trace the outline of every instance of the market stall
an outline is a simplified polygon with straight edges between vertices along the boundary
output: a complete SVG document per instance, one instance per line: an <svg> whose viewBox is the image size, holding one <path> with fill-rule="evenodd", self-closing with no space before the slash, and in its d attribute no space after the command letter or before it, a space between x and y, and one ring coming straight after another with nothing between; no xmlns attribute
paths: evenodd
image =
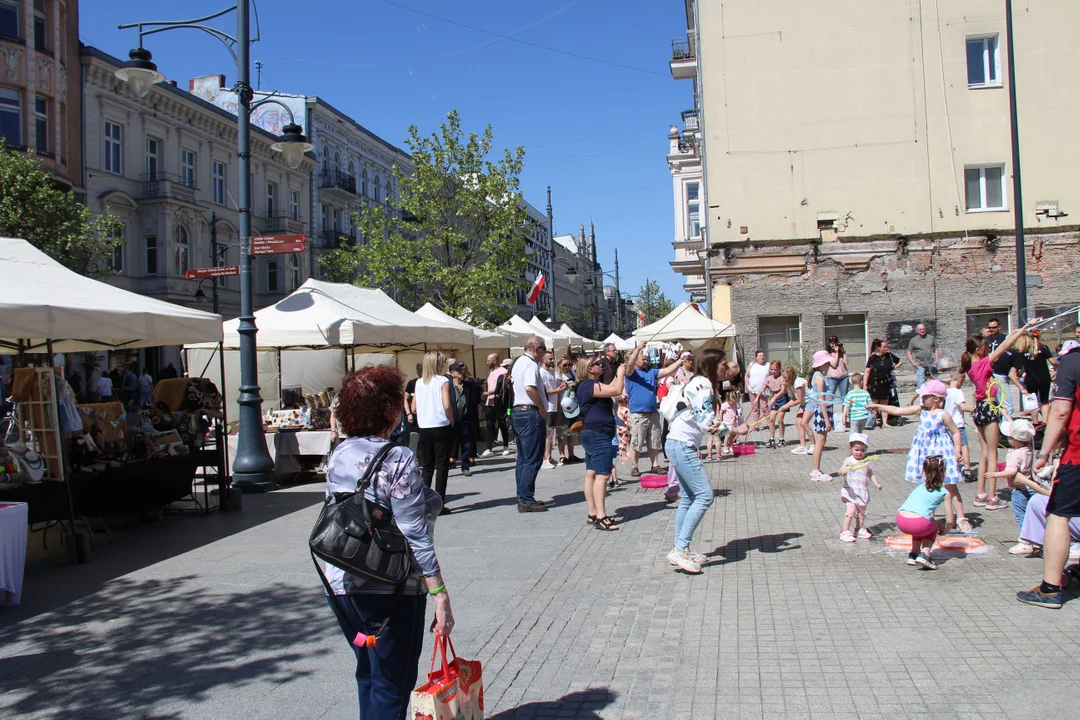
<svg viewBox="0 0 1080 720"><path fill-rule="evenodd" d="M176 426L181 422L189 441L202 435L191 418L204 415L206 396L200 399L197 410L189 405L179 421L173 411L162 407L131 418L119 404L77 405L60 367L53 368L55 353L124 349L217 340L221 337L221 317L131 293L70 271L23 240L0 237L0 271L5 279L0 285L0 353L17 355L12 392L18 415L0 447L0 454L13 456L13 471L0 474L0 502L27 502L29 523L60 522L73 534L75 520L82 516L103 516L164 505L191 493L196 458L190 453L196 443L186 442ZM167 428L149 421L152 413L168 417Z"/></svg>
<svg viewBox="0 0 1080 720"><path fill-rule="evenodd" d="M683 302L668 314L659 320L637 329L630 339L634 345L643 341L651 343L669 343L680 342L686 344L688 349L696 350L706 347L717 347L723 349L732 360L736 360L734 342L736 330L734 325L712 319L699 310L695 304Z"/></svg>
<svg viewBox="0 0 1080 720"><path fill-rule="evenodd" d="M570 346L569 338L548 328L541 322L537 320L535 324L522 318L515 314L507 321L499 326L499 330L513 332L528 337L534 335L544 340L548 348L554 350L557 356L563 354Z"/></svg>
<svg viewBox="0 0 1080 720"><path fill-rule="evenodd" d="M628 340L622 338L613 332L601 342L601 346L605 346L610 343L615 345L616 350L623 351L628 351L632 350L636 347L634 343Z"/></svg>
<svg viewBox="0 0 1080 720"><path fill-rule="evenodd" d="M575 331L564 322L557 332L568 337L572 346L576 348L581 348L582 351L588 352L602 347L602 343L585 337Z"/></svg>

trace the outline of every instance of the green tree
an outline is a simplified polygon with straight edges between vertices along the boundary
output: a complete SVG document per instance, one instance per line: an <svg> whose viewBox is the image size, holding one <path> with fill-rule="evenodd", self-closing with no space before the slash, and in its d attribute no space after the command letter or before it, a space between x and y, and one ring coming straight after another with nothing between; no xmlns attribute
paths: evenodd
<svg viewBox="0 0 1080 720"><path fill-rule="evenodd" d="M561 323L565 323L578 333L587 336L592 331L595 313L594 309L590 307L582 308L571 308L561 305L556 305L555 321Z"/></svg>
<svg viewBox="0 0 1080 720"><path fill-rule="evenodd" d="M644 315L646 324L655 322L674 310L675 306L660 289L659 284L655 281L648 281L640 288L635 304L639 312Z"/></svg>
<svg viewBox="0 0 1080 720"><path fill-rule="evenodd" d="M490 124L482 134L463 134L458 113L452 110L438 132L423 138L416 126L410 127L407 142L415 167L411 176L394 166L401 215L388 205L362 206L353 221L360 234L357 245L333 251L322 261L322 269L330 279L347 280L395 291L404 304L416 307L429 301L451 315L473 324L492 326L510 317L516 291L524 288L526 214L519 188L519 176L524 164L524 149L505 150L492 161L493 135Z"/></svg>
<svg viewBox="0 0 1080 720"><path fill-rule="evenodd" d="M120 222L109 214L97 215L78 202L71 191L59 189L50 175L33 155L8 150L6 140L0 139L0 235L27 240L34 246L69 269L87 276L109 275L108 261L121 241L119 234Z"/></svg>

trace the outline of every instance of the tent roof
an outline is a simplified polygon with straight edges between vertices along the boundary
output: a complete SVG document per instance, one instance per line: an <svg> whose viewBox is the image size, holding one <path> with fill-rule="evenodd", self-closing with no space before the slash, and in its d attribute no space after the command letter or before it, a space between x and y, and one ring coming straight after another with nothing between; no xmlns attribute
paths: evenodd
<svg viewBox="0 0 1080 720"><path fill-rule="evenodd" d="M689 302L683 302L670 313L659 320L636 330L632 338L635 343L643 340L663 342L688 341L704 342L714 338L735 337L735 325L714 320L706 316Z"/></svg>
<svg viewBox="0 0 1080 720"><path fill-rule="evenodd" d="M468 330L473 336L473 347L480 349L499 349L506 350L515 345L523 345L528 335L506 330L495 332L473 327L462 321L449 315L430 303L426 304L417 310L415 314L450 326Z"/></svg>
<svg viewBox="0 0 1080 720"><path fill-rule="evenodd" d="M526 320L515 314L507 322L500 326L499 330L507 330L527 336L535 335L545 340L553 350L568 347L570 342L568 337L550 330L534 317L535 324Z"/></svg>
<svg viewBox="0 0 1080 720"><path fill-rule="evenodd" d="M624 339L614 333L612 333L600 343L604 345L609 343L613 343L617 350L633 350L636 346L633 342Z"/></svg>
<svg viewBox="0 0 1080 720"><path fill-rule="evenodd" d="M380 290L309 279L294 292L277 303L255 312L258 348L306 348L349 347L372 350L414 346L423 344L472 347L473 335L469 329L453 326L418 315L405 309ZM224 323L224 340L226 349L239 346L238 318Z"/></svg>
<svg viewBox="0 0 1080 720"><path fill-rule="evenodd" d="M602 344L599 342L586 337L578 333L565 323L563 323L558 332L569 337L573 343L581 345L584 349L589 350L594 349Z"/></svg>
<svg viewBox="0 0 1080 720"><path fill-rule="evenodd" d="M216 341L222 336L221 316L133 293L71 271L22 239L0 237L0 353L14 353L20 340L36 352L44 352L46 340L53 340L55 352L71 352L184 344L189 342Z"/></svg>

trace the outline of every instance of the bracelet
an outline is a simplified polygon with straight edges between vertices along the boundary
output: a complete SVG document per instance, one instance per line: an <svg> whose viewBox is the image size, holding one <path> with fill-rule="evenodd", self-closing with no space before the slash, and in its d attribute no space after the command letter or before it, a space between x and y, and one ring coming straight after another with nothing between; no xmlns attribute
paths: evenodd
<svg viewBox="0 0 1080 720"><path fill-rule="evenodd" d="M445 583L434 589L428 589L428 593L431 595L436 595L446 591Z"/></svg>

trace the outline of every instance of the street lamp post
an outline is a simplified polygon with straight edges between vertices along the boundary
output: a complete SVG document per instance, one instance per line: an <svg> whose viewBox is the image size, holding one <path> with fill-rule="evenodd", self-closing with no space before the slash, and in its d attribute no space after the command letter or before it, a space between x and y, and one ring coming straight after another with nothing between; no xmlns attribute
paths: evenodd
<svg viewBox="0 0 1080 720"><path fill-rule="evenodd" d="M234 484L242 490L267 490L272 484L273 461L267 450L262 429L262 400L257 382L256 328L253 305L250 164L250 113L262 104L272 103L284 107L291 121L282 128L283 134L271 148L282 153L285 163L295 169L301 166L305 154L314 148L307 141L288 106L270 97L252 103L254 93L250 84L250 0L242 0L235 5L210 15L186 21L152 21L120 25L119 29L138 28L139 46L129 52L130 60L115 72L118 78L127 82L138 97L146 97L153 85L166 79L152 61L152 54L142 47L144 36L176 29L197 29L212 35L226 46L236 63L237 81L234 90L237 95L238 158L240 257L240 311L239 322L240 382L238 399L240 424L237 450L233 466ZM237 31L236 37L203 23L223 16L236 11Z"/></svg>

